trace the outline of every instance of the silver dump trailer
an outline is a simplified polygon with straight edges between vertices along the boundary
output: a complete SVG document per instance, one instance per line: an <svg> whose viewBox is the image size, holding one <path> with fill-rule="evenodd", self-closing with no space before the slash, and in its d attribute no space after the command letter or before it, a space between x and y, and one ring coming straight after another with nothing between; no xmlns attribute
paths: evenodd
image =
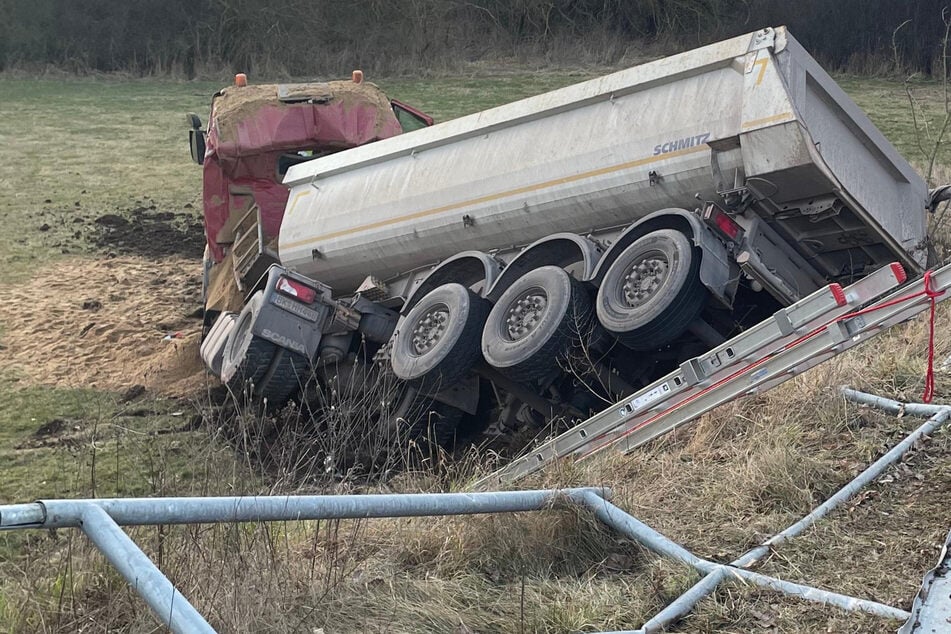
<svg viewBox="0 0 951 634"><path fill-rule="evenodd" d="M896 259L915 271L925 264L925 211L929 198L924 182L846 95L783 28L732 39L425 129L292 167L285 180L292 192L279 239L282 264L348 293L369 275L389 280L469 250L506 253L560 231L596 238L665 208L695 209L703 201L721 201L728 192L736 221L747 230L760 220L800 256L795 272L779 265L775 271L797 295L813 290L798 283L851 277Z"/></svg>
<svg viewBox="0 0 951 634"><path fill-rule="evenodd" d="M899 262L913 275L925 269L927 255L926 216L931 200L927 185L784 27L734 38L476 114L295 165L284 181L290 193L277 244L280 258L240 316L224 315L217 326L223 380L298 376L308 367L325 373L355 362L357 343L375 342L375 357L419 392L446 406L492 418L505 427L583 416L610 397L633 391L676 364L829 283L849 283L888 263ZM254 340L267 340L285 353L254 355ZM285 288L290 276L316 293Z"/></svg>

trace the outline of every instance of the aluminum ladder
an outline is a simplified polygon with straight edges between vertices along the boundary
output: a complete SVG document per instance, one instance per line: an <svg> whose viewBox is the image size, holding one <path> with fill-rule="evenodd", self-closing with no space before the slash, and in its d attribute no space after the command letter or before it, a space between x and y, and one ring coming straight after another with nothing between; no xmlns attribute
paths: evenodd
<svg viewBox="0 0 951 634"><path fill-rule="evenodd" d="M556 437L537 446L474 485L476 489L494 488L514 482L560 459L583 460L606 450L626 453L697 418L716 407L740 397L765 391L865 341L891 327L906 321L951 295L945 292L951 285L951 263L897 290L907 279L901 264L893 263L844 288L835 283L826 286L710 351L682 363L679 368Z"/></svg>

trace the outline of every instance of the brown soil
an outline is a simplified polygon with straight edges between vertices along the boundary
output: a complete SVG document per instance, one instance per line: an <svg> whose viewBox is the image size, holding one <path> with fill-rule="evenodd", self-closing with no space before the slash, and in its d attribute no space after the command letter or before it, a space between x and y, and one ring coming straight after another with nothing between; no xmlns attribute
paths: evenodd
<svg viewBox="0 0 951 634"><path fill-rule="evenodd" d="M160 210L151 200L137 201L134 208L117 208L111 212L105 213L88 210L79 207L62 209L47 208L38 213L36 231L42 234L42 243L65 254L93 253L109 256L120 254L162 257L174 255L191 258L201 258L204 246L204 232L200 215L194 212L190 202L180 211Z"/></svg>
<svg viewBox="0 0 951 634"><path fill-rule="evenodd" d="M5 366L39 384L121 390L140 385L174 395L188 394L203 385L202 368L198 353L200 321L195 311L200 306L200 261L196 259L117 257L104 260L75 259L57 262L23 285L0 287L0 322L5 326L0 341L4 348Z"/></svg>
<svg viewBox="0 0 951 634"><path fill-rule="evenodd" d="M105 214L96 218L94 222L95 229L91 241L102 250L116 253L138 255L149 257L161 257L173 255L200 259L204 248L204 231L202 221L193 214L184 212L157 211L153 207L137 207L127 214Z"/></svg>

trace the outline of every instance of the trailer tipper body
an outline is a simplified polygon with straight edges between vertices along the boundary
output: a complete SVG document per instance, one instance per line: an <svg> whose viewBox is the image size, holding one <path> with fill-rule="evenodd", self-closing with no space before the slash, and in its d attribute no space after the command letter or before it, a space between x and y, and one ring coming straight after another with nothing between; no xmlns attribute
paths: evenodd
<svg viewBox="0 0 951 634"><path fill-rule="evenodd" d="M502 429L581 417L617 396L630 393L682 361L831 282L849 283L895 260L912 273L923 271L927 257L926 213L933 201L924 181L784 28L749 34L500 107L295 164L283 179L289 193L277 240L277 262L253 285L240 315L223 311L202 354L229 384L253 382L258 394L285 401L308 372L324 376L372 357L423 396L447 408L497 422Z"/></svg>
<svg viewBox="0 0 951 634"><path fill-rule="evenodd" d="M719 193L746 187L750 211L735 218L745 228L759 218L808 261L809 277L836 280L862 274L869 267L898 259L915 271L925 263L925 214L928 192L922 180L808 54L781 28L761 36L743 36L395 138L292 167L285 180L292 196L280 234L281 263L343 291L354 289L368 274L385 280L468 250L508 250L565 230L584 236L627 225L662 208L695 209L700 201L720 201ZM814 289L796 288L797 295Z"/></svg>

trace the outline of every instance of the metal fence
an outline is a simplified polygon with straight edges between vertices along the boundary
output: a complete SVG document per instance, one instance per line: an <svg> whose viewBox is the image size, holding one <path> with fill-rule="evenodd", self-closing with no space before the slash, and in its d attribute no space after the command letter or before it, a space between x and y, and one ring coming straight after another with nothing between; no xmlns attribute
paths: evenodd
<svg viewBox="0 0 951 634"><path fill-rule="evenodd" d="M215 632L211 626L123 530L120 526L147 525L465 515L549 510L570 505L586 508L605 524L656 553L682 563L704 574L704 578L636 631L658 632L682 617L723 582L738 581L768 588L794 597L889 618L909 619L910 613L888 605L783 580L749 570L750 566L781 544L798 535L870 483L915 444L951 418L951 407L900 403L845 389L845 398L897 412L931 418L832 497L796 523L727 565L699 557L611 503L609 490L598 488L467 493L257 497L94 499L84 500L45 500L27 504L0 505L0 530L66 528L80 528L155 612L160 621L176 633Z"/></svg>

